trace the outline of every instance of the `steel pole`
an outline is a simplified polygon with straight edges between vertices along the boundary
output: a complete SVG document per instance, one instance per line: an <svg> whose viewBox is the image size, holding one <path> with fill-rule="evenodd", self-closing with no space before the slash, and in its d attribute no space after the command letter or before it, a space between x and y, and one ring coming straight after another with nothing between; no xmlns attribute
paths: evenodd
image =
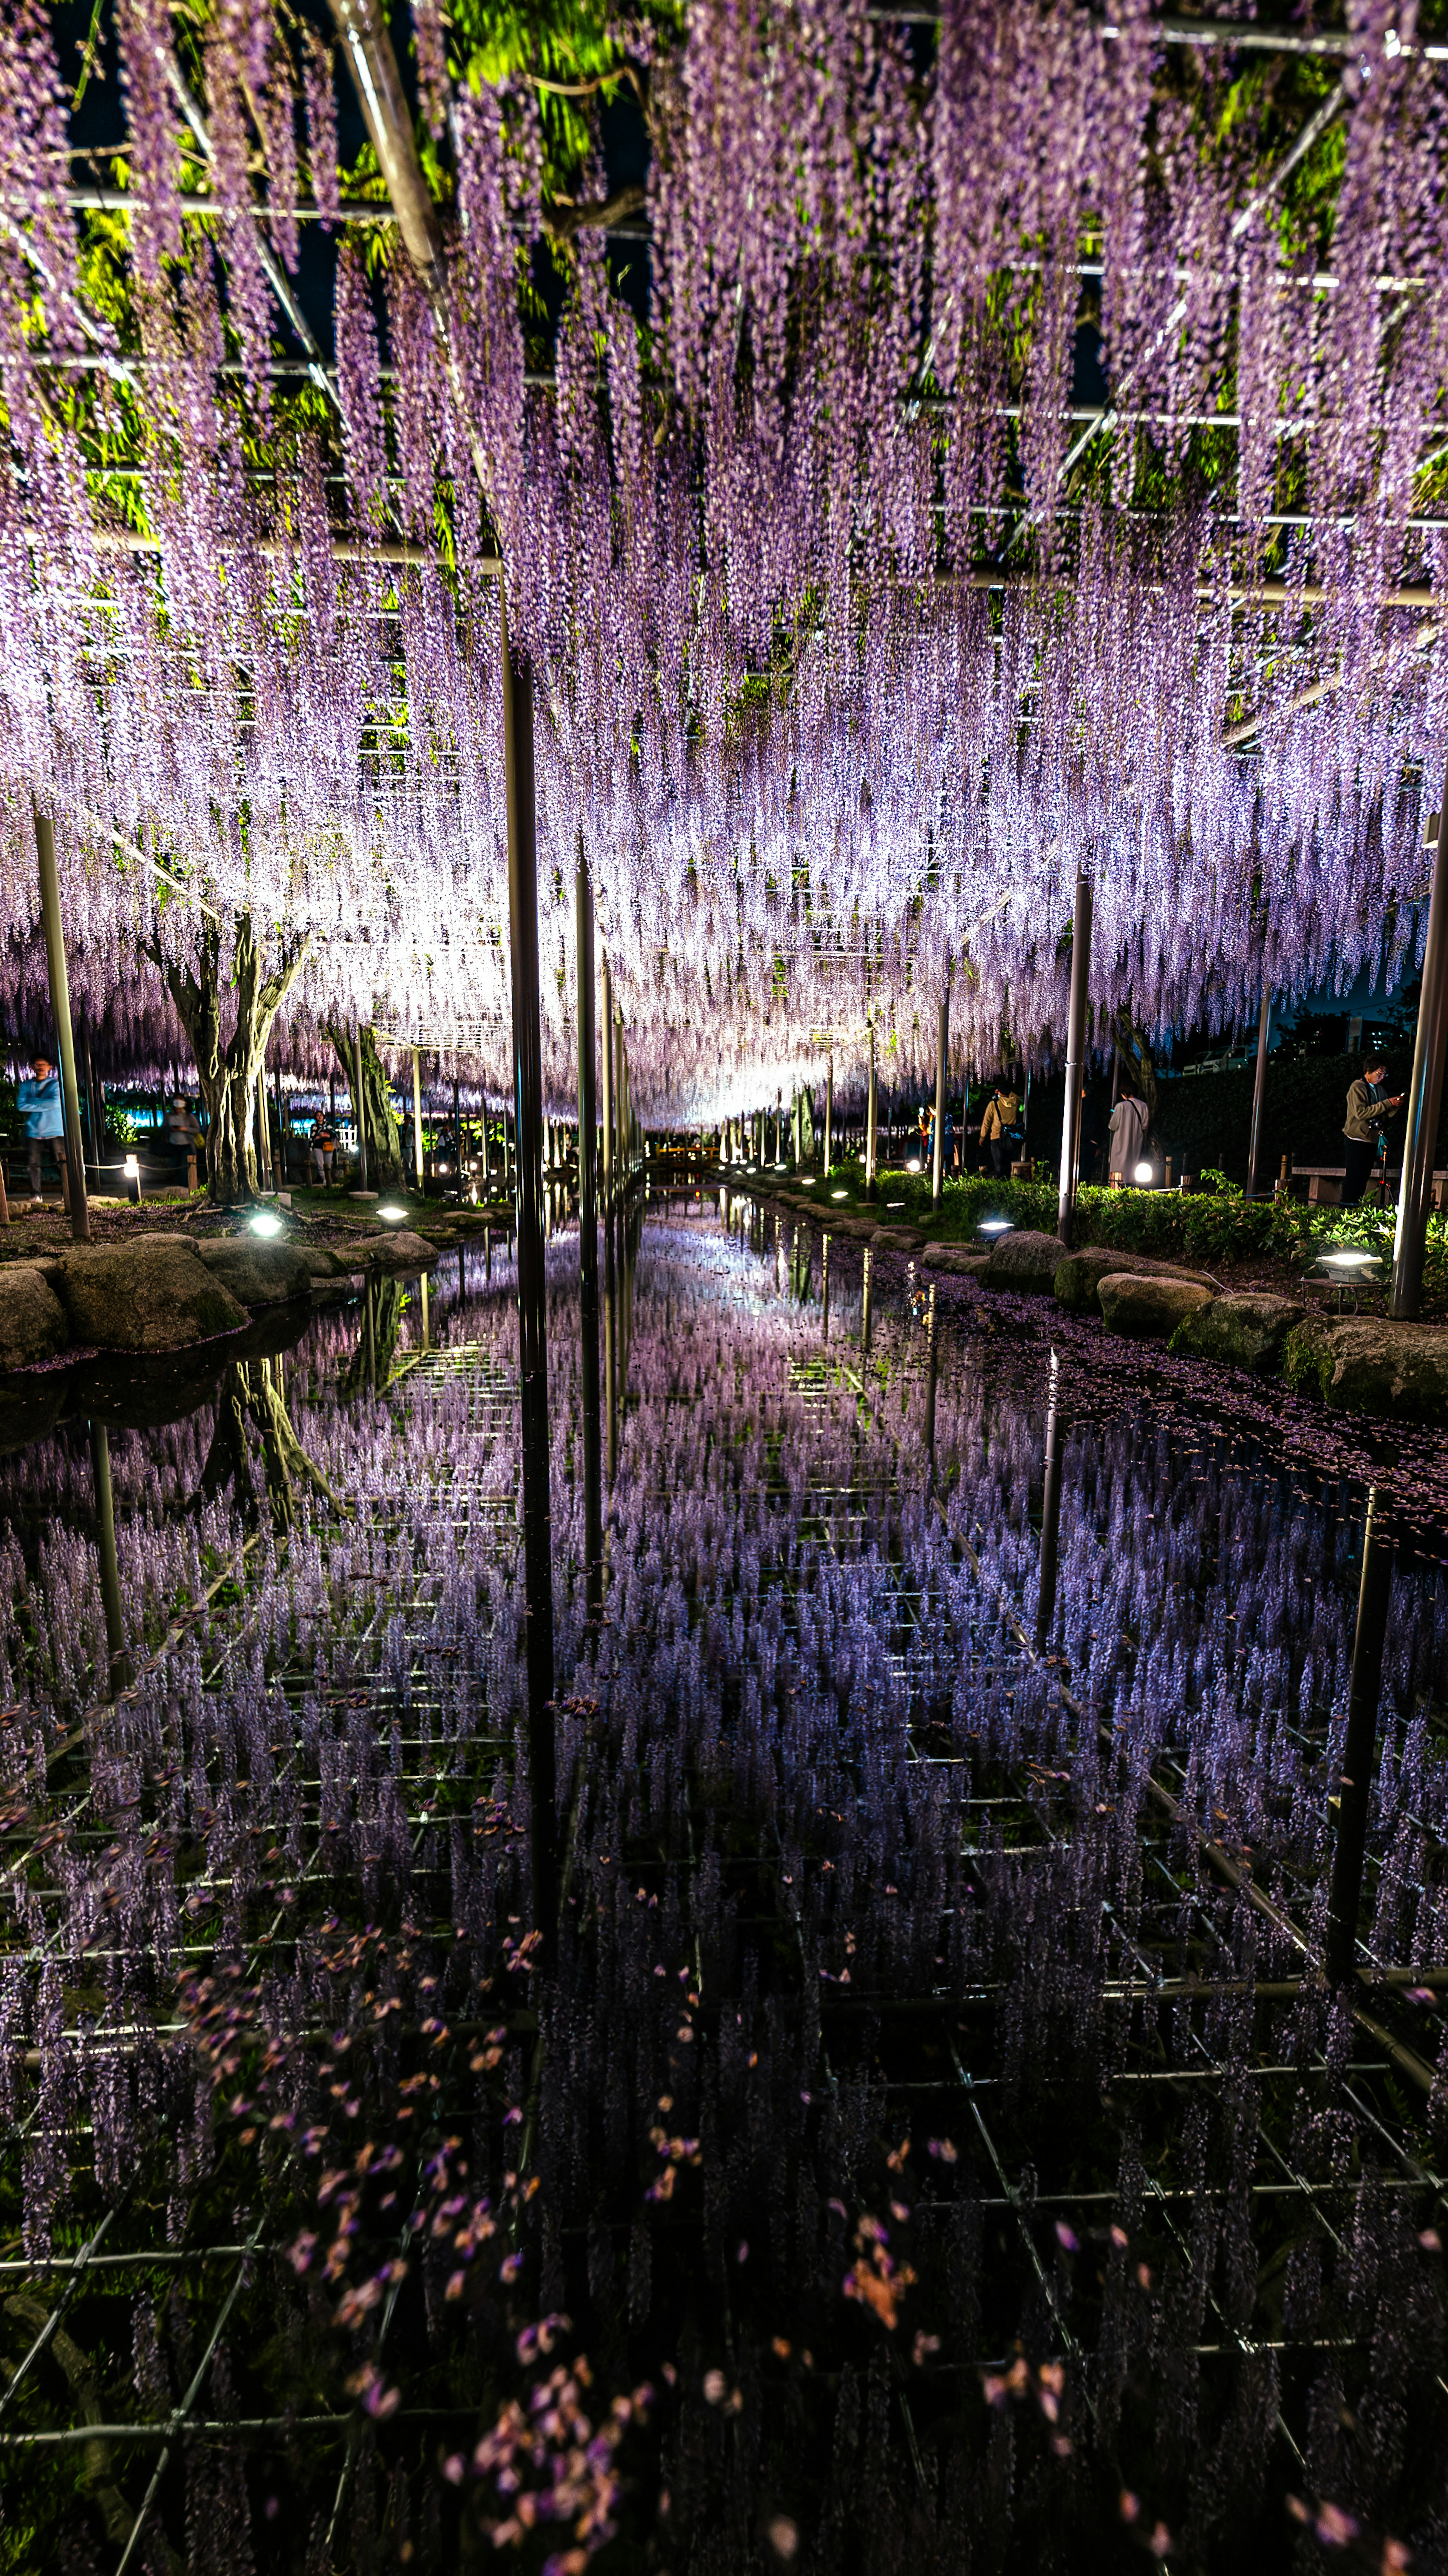
<svg viewBox="0 0 1448 2576"><path fill-rule="evenodd" d="M40 892L52 1008L60 1057L65 1146L73 1240L90 1241L75 1053L52 821L35 808L34 819Z"/></svg>
<svg viewBox="0 0 1448 2576"><path fill-rule="evenodd" d="M1248 1163L1246 1196L1250 1200L1257 1195L1272 1003L1271 991L1264 985L1260 1007Z"/></svg>
<svg viewBox="0 0 1448 2576"><path fill-rule="evenodd" d="M831 1177L833 1130L833 1056L831 1051L827 1060L827 1076L823 1152L823 1177L827 1180Z"/></svg>
<svg viewBox="0 0 1448 2576"><path fill-rule="evenodd" d="M596 1077L594 913L591 883L586 862L580 854L575 882L579 1133L578 1157L580 1220L580 1316L582 1371L585 1592L589 1619L597 1622L602 1616L603 1584L597 1203L595 1168Z"/></svg>
<svg viewBox="0 0 1448 2576"><path fill-rule="evenodd" d="M514 1088L516 1247L519 1325L524 1586L534 1919L547 1956L554 1952L557 1934L556 1771L550 1481L542 1151L543 1087L540 1016L533 680L530 662L509 644L505 587L499 580L508 850Z"/></svg>
<svg viewBox="0 0 1448 2576"><path fill-rule="evenodd" d="M938 1212L942 1202L944 1167L944 1134L946 1087L946 1068L949 1039L949 990L948 985L939 1006L938 1023L938 1051L932 1167L932 1209Z"/></svg>
<svg viewBox="0 0 1448 2576"><path fill-rule="evenodd" d="M1356 1932L1361 1893L1393 1561L1392 1547L1379 1531L1376 1490L1370 1488L1364 1525L1359 1594L1329 1896L1326 1955L1329 1982L1338 1987L1353 1979L1356 1957Z"/></svg>
<svg viewBox="0 0 1448 2576"><path fill-rule="evenodd" d="M414 1152L415 1160L415 1186L419 1197L424 1191L424 1165L419 1048L412 1048Z"/></svg>
<svg viewBox="0 0 1448 2576"><path fill-rule="evenodd" d="M363 1063L360 1026L359 1022L354 1025L355 1107L358 1142L359 1172L359 1188L365 1191L368 1185L368 1174L366 1144L366 1127L363 1088Z"/></svg>
<svg viewBox="0 0 1448 2576"><path fill-rule="evenodd" d="M1084 868L1078 868L1073 917L1071 981L1068 1015L1067 1057L1058 1197L1058 1237L1068 1251L1072 1242L1080 1156L1093 900L1089 877Z"/></svg>
<svg viewBox="0 0 1448 2576"><path fill-rule="evenodd" d="M875 1026L872 1020L869 1033L870 1041L867 1096L866 1149L866 1197L873 1199L876 1191L877 1139L877 1083Z"/></svg>
<svg viewBox="0 0 1448 2576"><path fill-rule="evenodd" d="M1448 1039L1448 836L1443 827L1448 810L1448 783L1446 779L1438 826L1413 1063L1408 1100L1400 1194L1395 1231L1393 1273L1388 1312L1394 1320L1413 1320L1419 1313L1425 1244Z"/></svg>

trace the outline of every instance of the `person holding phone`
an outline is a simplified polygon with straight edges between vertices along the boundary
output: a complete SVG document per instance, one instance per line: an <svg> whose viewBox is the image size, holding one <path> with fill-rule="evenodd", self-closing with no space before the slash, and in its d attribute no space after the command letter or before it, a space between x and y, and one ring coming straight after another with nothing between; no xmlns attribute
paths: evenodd
<svg viewBox="0 0 1448 2576"><path fill-rule="evenodd" d="M1380 1059L1367 1058L1362 1073L1348 1090L1344 1129L1346 1164L1342 1204L1350 1207L1360 1203L1380 1152L1386 1153L1385 1125L1402 1105L1403 1095L1386 1096L1386 1069Z"/></svg>

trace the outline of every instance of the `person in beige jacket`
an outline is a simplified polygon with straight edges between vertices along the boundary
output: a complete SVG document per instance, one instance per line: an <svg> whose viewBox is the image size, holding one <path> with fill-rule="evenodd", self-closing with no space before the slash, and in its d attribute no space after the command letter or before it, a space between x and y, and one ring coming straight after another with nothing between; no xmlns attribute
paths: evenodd
<svg viewBox="0 0 1448 2576"><path fill-rule="evenodd" d="M981 1124L980 1136L990 1151L993 1169L997 1177L1007 1176L1012 1159L1022 1142L1019 1095L1012 1089L997 1086L992 1093Z"/></svg>
<svg viewBox="0 0 1448 2576"><path fill-rule="evenodd" d="M1402 1094L1391 1098L1386 1095L1386 1069L1378 1059L1365 1059L1363 1074L1352 1083L1348 1091L1344 1129L1346 1164L1342 1204L1359 1205L1379 1152L1383 1129L1388 1118L1402 1106Z"/></svg>

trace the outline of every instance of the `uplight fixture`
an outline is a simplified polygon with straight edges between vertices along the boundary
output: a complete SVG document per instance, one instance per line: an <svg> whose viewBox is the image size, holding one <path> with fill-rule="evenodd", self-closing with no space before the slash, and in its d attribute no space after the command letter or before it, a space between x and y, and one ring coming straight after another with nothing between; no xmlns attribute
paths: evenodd
<svg viewBox="0 0 1448 2576"><path fill-rule="evenodd" d="M977 1228L978 1232L988 1236L995 1237L1013 1229L1013 1221L1002 1218L989 1218L980 1222Z"/></svg>
<svg viewBox="0 0 1448 2576"><path fill-rule="evenodd" d="M1133 1177L1137 1186L1144 1187L1150 1186L1153 1179L1153 1166L1150 1161L1143 1159L1136 1164Z"/></svg>
<svg viewBox="0 0 1448 2576"><path fill-rule="evenodd" d="M139 1206L141 1197L139 1161L136 1155L132 1153L127 1155L124 1162L124 1174L128 1190L134 1204Z"/></svg>
<svg viewBox="0 0 1448 2576"><path fill-rule="evenodd" d="M838 1189L831 1193L833 1199L837 1201L846 1199L849 1195L848 1189Z"/></svg>
<svg viewBox="0 0 1448 2576"><path fill-rule="evenodd" d="M1320 1265L1346 1273L1358 1272L1377 1265L1380 1256L1373 1252L1361 1249L1344 1247L1327 1251L1319 1256Z"/></svg>
<svg viewBox="0 0 1448 2576"><path fill-rule="evenodd" d="M907 1163L906 1168L910 1173L918 1174L922 1167L919 1158L911 1158Z"/></svg>
<svg viewBox="0 0 1448 2576"><path fill-rule="evenodd" d="M390 1204L378 1208L376 1212L380 1218L390 1223L396 1223L404 1219L407 1213L406 1208Z"/></svg>
<svg viewBox="0 0 1448 2576"><path fill-rule="evenodd" d="M250 1219L250 1232L267 1240L282 1233L282 1221L278 1215L268 1210L261 1210Z"/></svg>

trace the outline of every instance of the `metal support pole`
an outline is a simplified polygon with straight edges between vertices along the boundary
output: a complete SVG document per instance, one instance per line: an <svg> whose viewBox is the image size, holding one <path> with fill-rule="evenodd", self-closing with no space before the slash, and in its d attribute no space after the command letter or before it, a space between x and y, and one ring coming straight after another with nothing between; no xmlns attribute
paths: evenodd
<svg viewBox="0 0 1448 2576"><path fill-rule="evenodd" d="M499 580L508 843L516 1175L516 1252L518 1287L524 1588L534 1922L548 1958L553 1955L557 1935L556 1768L550 1481L542 1151L543 1085L540 1012L532 665L508 643L505 585Z"/></svg>
<svg viewBox="0 0 1448 2576"><path fill-rule="evenodd" d="M90 1241L75 1054L52 822L36 808L33 816L52 1009L60 1057L66 1161L73 1240Z"/></svg>
<svg viewBox="0 0 1448 2576"><path fill-rule="evenodd" d="M949 1038L949 989L948 984L939 1006L938 1023L938 1051L932 1167L932 1209L938 1212L942 1203L944 1168L944 1134L946 1091L946 1072ZM934 1293L932 1288L932 1313Z"/></svg>
<svg viewBox="0 0 1448 2576"><path fill-rule="evenodd" d="M829 1322L829 1262L830 1240L829 1234L825 1233L822 1239L822 1342L827 1342Z"/></svg>
<svg viewBox="0 0 1448 2576"><path fill-rule="evenodd" d="M614 1213L609 1209L604 1217L604 1351L606 1430L607 1443L606 1470L609 1491L613 1490L617 1465L617 1411L618 1333Z"/></svg>
<svg viewBox="0 0 1448 2576"><path fill-rule="evenodd" d="M602 1099L601 1104L602 1144L602 1202L605 1213L612 1208L614 1195L613 1118L613 1023L611 975L606 951L601 963L602 1044Z"/></svg>
<svg viewBox="0 0 1448 2576"><path fill-rule="evenodd" d="M827 1060L827 1073L823 1152L823 1177L827 1180L831 1177L833 1132L833 1056L831 1051Z"/></svg>
<svg viewBox="0 0 1448 2576"><path fill-rule="evenodd" d="M867 1243L863 1255L862 1332L862 1351L868 1354L871 1344L872 1272L871 1248Z"/></svg>
<svg viewBox="0 0 1448 2576"><path fill-rule="evenodd" d="M368 1184L365 1113L363 1091L363 1064L360 1027L360 1022L354 1025L355 1113L358 1143L359 1171L359 1187L364 1191Z"/></svg>
<svg viewBox="0 0 1448 2576"><path fill-rule="evenodd" d="M1250 1200L1257 1195L1272 999L1270 990L1264 985L1260 1007L1247 1176L1246 1196Z"/></svg>
<svg viewBox="0 0 1448 2576"><path fill-rule="evenodd" d="M1326 1965L1330 1983L1339 1987L1354 1978L1357 1922L1360 1902L1393 1562L1392 1545L1379 1533L1376 1489L1370 1488L1364 1525L1359 1595L1328 1907Z"/></svg>
<svg viewBox="0 0 1448 2576"><path fill-rule="evenodd" d="M424 1163L419 1049L412 1048L414 1150L415 1160L415 1186L418 1194L422 1195L424 1184Z"/></svg>
<svg viewBox="0 0 1448 2576"><path fill-rule="evenodd" d="M589 1621L602 1619L603 1573L599 1351L597 1205L594 1153L596 1110L596 1067L594 913L591 883L586 862L580 854L576 872L577 1037L578 1049L580 1252L580 1317L582 1374L585 1592Z"/></svg>
<svg viewBox="0 0 1448 2576"><path fill-rule="evenodd" d="M1068 1017L1067 1056L1058 1203L1058 1236L1066 1250L1071 1248L1079 1171L1086 1040L1086 1024L1093 904L1090 881L1084 868L1078 868L1073 917L1071 981Z"/></svg>
<svg viewBox="0 0 1448 2576"><path fill-rule="evenodd" d="M866 1170L865 1195L872 1200L876 1193L877 1149L877 1081L875 1024L871 1021L869 1035L870 1043L867 1096L866 1144Z"/></svg>
<svg viewBox="0 0 1448 2576"><path fill-rule="evenodd" d="M1050 1355L1035 1644L1038 1656L1045 1653L1053 1626L1058 1582L1058 1558L1062 1465L1058 1416L1059 1362L1054 1348Z"/></svg>
<svg viewBox="0 0 1448 2576"><path fill-rule="evenodd" d="M92 1418L89 1427L97 1521L100 1583L107 1641L108 1696L113 1698L130 1685L131 1669L125 1643L115 1529L113 1492L106 1425Z"/></svg>
<svg viewBox="0 0 1448 2576"><path fill-rule="evenodd" d="M1439 817L1412 1073L1408 1097L1400 1193L1395 1232L1393 1273L1388 1312L1393 1320L1413 1320L1419 1313L1425 1243L1448 1039L1448 834L1442 826L1448 810L1447 779Z"/></svg>

